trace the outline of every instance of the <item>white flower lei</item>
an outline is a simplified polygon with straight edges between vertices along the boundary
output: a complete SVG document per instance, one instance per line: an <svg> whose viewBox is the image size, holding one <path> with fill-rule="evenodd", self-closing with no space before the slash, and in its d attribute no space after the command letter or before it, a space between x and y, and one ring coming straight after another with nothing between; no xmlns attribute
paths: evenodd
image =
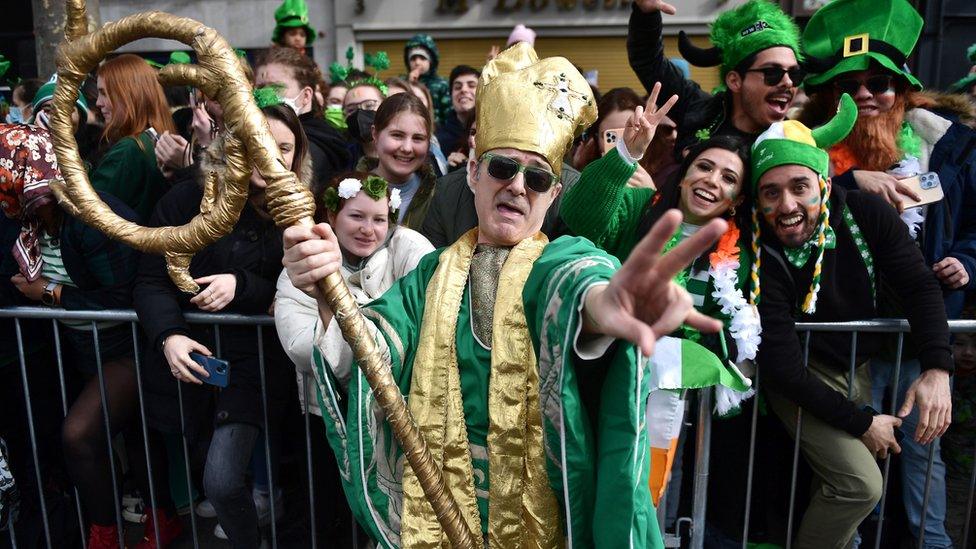
<svg viewBox="0 0 976 549"><path fill-rule="evenodd" d="M735 342L738 353L735 362L740 363L746 360L754 360L760 343L761 325L758 313L755 307L749 304L738 287L738 277L737 272L741 262L737 258L735 261L727 260L710 266L709 274L714 281L714 290L712 296L721 307L722 313L730 318L729 331Z"/></svg>
<svg viewBox="0 0 976 549"><path fill-rule="evenodd" d="M391 211L395 211L399 210L401 203L400 189L395 188L391 190L389 200L389 207Z"/></svg>

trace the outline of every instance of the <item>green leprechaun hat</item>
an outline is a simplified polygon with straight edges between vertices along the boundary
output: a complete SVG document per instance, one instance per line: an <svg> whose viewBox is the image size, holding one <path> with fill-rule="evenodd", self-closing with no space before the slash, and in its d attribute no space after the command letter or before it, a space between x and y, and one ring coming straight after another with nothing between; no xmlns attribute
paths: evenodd
<svg viewBox="0 0 976 549"><path fill-rule="evenodd" d="M278 7L274 13L276 25L273 31L272 42L280 44L286 29L293 28L304 28L306 33L306 46L310 46L313 42L317 32L309 25L308 7L304 0L284 0L281 6Z"/></svg>
<svg viewBox="0 0 976 549"><path fill-rule="evenodd" d="M803 33L803 44L806 61L805 67L810 73L804 81L805 86L817 86L830 81L843 73L868 69L873 62L902 77L917 90L922 90L922 85L918 79L904 69L905 62L917 43L924 23L923 19L907 0L834 0L814 13Z"/></svg>
<svg viewBox="0 0 976 549"><path fill-rule="evenodd" d="M774 47L787 47L793 50L798 60L801 58L800 33L796 24L779 6L766 0L751 0L736 8L722 13L711 26L710 39L714 47L703 49L693 45L684 31L679 33L679 51L690 64L701 67L721 66L721 78L723 82L725 74L751 55L763 50Z"/></svg>

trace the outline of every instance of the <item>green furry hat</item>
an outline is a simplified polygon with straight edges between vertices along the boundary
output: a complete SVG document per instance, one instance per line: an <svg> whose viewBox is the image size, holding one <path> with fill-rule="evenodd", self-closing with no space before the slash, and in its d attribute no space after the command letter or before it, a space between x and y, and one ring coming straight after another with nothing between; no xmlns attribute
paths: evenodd
<svg viewBox="0 0 976 549"><path fill-rule="evenodd" d="M799 29L791 17L784 13L778 5L765 0L750 0L744 4L734 9L722 13L711 26L710 39L714 47L707 49L695 47L683 31L679 35L679 52L694 66L707 67L721 65L721 76L722 82L727 73L749 56L771 47L789 47L801 61L800 34Z"/></svg>

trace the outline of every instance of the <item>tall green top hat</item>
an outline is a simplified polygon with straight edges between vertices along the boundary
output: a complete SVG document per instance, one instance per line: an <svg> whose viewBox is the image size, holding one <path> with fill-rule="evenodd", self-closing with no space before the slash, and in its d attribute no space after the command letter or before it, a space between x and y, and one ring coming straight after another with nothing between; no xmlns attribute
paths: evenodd
<svg viewBox="0 0 976 549"><path fill-rule="evenodd" d="M868 69L872 61L906 80L916 89L922 89L922 84L903 68L908 57L916 45L924 23L923 19L907 0L835 0L817 11L810 20L803 33L804 54L807 58L806 67L810 73L804 82L805 85L817 86L827 82L843 73Z"/></svg>
<svg viewBox="0 0 976 549"><path fill-rule="evenodd" d="M782 46L791 48L799 60L801 55L799 30L794 21L775 4L766 0L750 0L744 4L721 14L711 26L710 39L714 46L706 50L693 45L684 32L679 33L679 51L688 62L695 66L706 67L721 65L721 75L723 82L725 74L749 56L765 49Z"/></svg>
<svg viewBox="0 0 976 549"><path fill-rule="evenodd" d="M316 32L309 24L308 8L304 0L284 0L281 6L277 8L274 15L276 23L272 37L272 42L279 44L286 30L290 28L304 28L306 35L306 45L311 45L315 38Z"/></svg>

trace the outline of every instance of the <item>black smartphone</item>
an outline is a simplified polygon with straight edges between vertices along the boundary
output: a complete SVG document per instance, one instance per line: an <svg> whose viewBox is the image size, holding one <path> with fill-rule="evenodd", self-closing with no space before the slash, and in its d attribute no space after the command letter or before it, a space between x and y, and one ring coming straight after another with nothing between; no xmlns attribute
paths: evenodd
<svg viewBox="0 0 976 549"><path fill-rule="evenodd" d="M901 445L905 437L905 433L901 429L900 427L894 427L893 429L895 438L897 443ZM863 410L870 413L874 416L881 415L879 412L869 405L864 405Z"/></svg>
<svg viewBox="0 0 976 549"><path fill-rule="evenodd" d="M208 373L210 377L205 377L194 374L202 382L223 388L227 388L229 381L229 364L227 361L193 352L189 353L192 360L201 365Z"/></svg>

